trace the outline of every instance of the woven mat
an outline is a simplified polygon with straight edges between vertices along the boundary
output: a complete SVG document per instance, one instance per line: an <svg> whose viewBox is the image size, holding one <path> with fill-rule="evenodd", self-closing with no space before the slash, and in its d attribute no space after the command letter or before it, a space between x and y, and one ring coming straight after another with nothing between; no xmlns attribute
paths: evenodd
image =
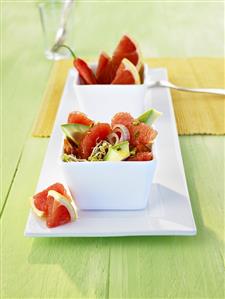
<svg viewBox="0 0 225 299"><path fill-rule="evenodd" d="M179 135L207 134L220 135L225 135L225 97L216 95L194 93L182 92L171 89L177 125ZM213 88L225 88L225 68L224 59L220 58L191 58L187 59L167 58L146 59L146 62L152 67L167 67L170 81L177 85L190 87ZM64 86L68 71L72 66L71 60L61 60L54 63L42 102L40 110L36 119L32 134L35 137L49 137L51 133L54 123L56 114Z"/></svg>

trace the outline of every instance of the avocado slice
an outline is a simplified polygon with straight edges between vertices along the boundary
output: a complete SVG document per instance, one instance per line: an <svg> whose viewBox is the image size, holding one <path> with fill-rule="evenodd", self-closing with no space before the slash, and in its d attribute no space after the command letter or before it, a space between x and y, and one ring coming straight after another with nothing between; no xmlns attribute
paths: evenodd
<svg viewBox="0 0 225 299"><path fill-rule="evenodd" d="M88 131L90 128L90 127L85 125L79 124L62 124L61 127L66 137L71 140L78 146L84 133Z"/></svg>
<svg viewBox="0 0 225 299"><path fill-rule="evenodd" d="M130 156L129 146L129 142L127 141L123 141L125 142L122 142L110 147L109 150L104 158L104 161L120 161L124 160Z"/></svg>
<svg viewBox="0 0 225 299"><path fill-rule="evenodd" d="M145 112L141 115L138 118L139 121L144 123L150 126L155 122L155 121L162 113L154 109L151 109Z"/></svg>

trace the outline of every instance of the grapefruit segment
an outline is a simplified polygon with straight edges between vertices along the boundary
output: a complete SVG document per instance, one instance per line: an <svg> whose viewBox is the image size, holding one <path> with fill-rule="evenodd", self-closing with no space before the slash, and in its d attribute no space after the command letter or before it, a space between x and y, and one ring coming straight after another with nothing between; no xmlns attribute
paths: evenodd
<svg viewBox="0 0 225 299"><path fill-rule="evenodd" d="M151 144L156 137L157 135L157 131L155 130L147 124L146 124L142 122L138 119L135 120L129 113L120 112L115 115L112 120L112 126L114 126L117 124L121 124L125 125L128 129L130 134L130 145L132 146L141 148L143 144L144 148L147 145ZM140 116L141 120L143 120L147 121L147 117L148 115L147 113Z"/></svg>
<svg viewBox="0 0 225 299"><path fill-rule="evenodd" d="M122 124L126 126L130 124L134 119L131 115L130 113L124 112L118 112L117 115L116 113L112 119L111 123L112 127L113 127L118 124Z"/></svg>
<svg viewBox="0 0 225 299"><path fill-rule="evenodd" d="M80 76L83 80L85 84L97 84L97 81L95 76L92 70L85 61L79 58L76 58L73 63L74 63L74 66L77 70Z"/></svg>
<svg viewBox="0 0 225 299"><path fill-rule="evenodd" d="M98 63L96 71L96 77L98 84L110 84L111 82L111 70L110 72L111 64L111 59L109 55L104 52L102 52L99 57Z"/></svg>
<svg viewBox="0 0 225 299"><path fill-rule="evenodd" d="M126 58L133 63L136 67L141 76L142 76L143 72L143 65L141 52L138 45L137 44L132 38L127 35L124 35L121 39L114 52L112 58L112 67L111 72L113 77L113 79L119 66L121 62L124 58Z"/></svg>
<svg viewBox="0 0 225 299"><path fill-rule="evenodd" d="M106 123L99 123L95 125L86 133L79 146L79 151L81 158L86 159L90 156L93 149L96 145L99 142L105 139L111 132L112 131L110 125Z"/></svg>
<svg viewBox="0 0 225 299"><path fill-rule="evenodd" d="M77 219L77 212L75 204L70 197L67 192L63 185L59 183L55 183L32 197L31 200L31 206L36 215L40 217L46 217L46 223L48 227L55 227L69 222Z"/></svg>
<svg viewBox="0 0 225 299"><path fill-rule="evenodd" d="M93 123L93 121L87 117L84 113L77 111L73 111L69 114L68 119L68 121L67 122L71 124L80 124L88 126L91 126Z"/></svg>
<svg viewBox="0 0 225 299"><path fill-rule="evenodd" d="M53 204L57 205L59 204L63 206L68 210L70 217L71 221L72 221L78 218L76 208L72 200L67 198L61 194L53 190L49 190L48 193L48 198L52 196L55 201L55 203Z"/></svg>
<svg viewBox="0 0 225 299"><path fill-rule="evenodd" d="M152 152L139 152L133 156L130 157L126 160L129 161L149 161L153 159L153 155Z"/></svg>
<svg viewBox="0 0 225 299"><path fill-rule="evenodd" d="M64 187L61 183L55 183L42 191L36 194L32 197L32 205L34 205L35 209L33 209L35 213L36 212L38 211L43 212L43 216L46 216L47 212L47 201L48 191L50 190L54 190L58 192L68 198L70 198L66 191Z"/></svg>
<svg viewBox="0 0 225 299"><path fill-rule="evenodd" d="M124 35L119 42L119 43L116 48L114 52L114 54L117 53L125 53L132 52L137 50L138 46L134 40L130 37L128 35Z"/></svg>
<svg viewBox="0 0 225 299"><path fill-rule="evenodd" d="M136 51L129 53L125 53L117 54L115 58L115 55L114 58L112 60L114 67L118 67L121 62L124 58L126 58L133 63L136 67L138 71L139 72L142 66L142 59L140 57L141 54Z"/></svg>
<svg viewBox="0 0 225 299"><path fill-rule="evenodd" d="M153 142L153 141L157 135L157 131L147 125L143 123L135 124L131 123L128 127L130 134L130 144L135 147L139 145L147 145Z"/></svg>
<svg viewBox="0 0 225 299"><path fill-rule="evenodd" d="M116 75L112 82L112 84L140 84L140 77L138 72L136 68L133 63L128 60L129 59L124 58L121 63L116 73Z"/></svg>
<svg viewBox="0 0 225 299"><path fill-rule="evenodd" d="M59 202L55 201L53 197L52 196L48 196L47 207L48 207L47 214L46 223L49 228L51 228L68 223L71 221L70 215L69 212L66 207L60 204Z"/></svg>

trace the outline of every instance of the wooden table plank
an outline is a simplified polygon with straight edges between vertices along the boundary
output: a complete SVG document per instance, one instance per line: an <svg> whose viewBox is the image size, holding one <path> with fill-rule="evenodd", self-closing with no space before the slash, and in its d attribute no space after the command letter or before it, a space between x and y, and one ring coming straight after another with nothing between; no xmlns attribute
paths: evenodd
<svg viewBox="0 0 225 299"><path fill-rule="evenodd" d="M3 268L2 285L3 297L24 298L22 297L33 298L105 298L108 291L108 280L109 248L107 244L107 239L76 238L48 239L39 239L25 238L23 234L29 210L29 198L34 192L47 144L48 139L37 139L33 138L27 142L19 168L1 219L1 230L3 238L2 243L2 270Z"/></svg>
<svg viewBox="0 0 225 299"><path fill-rule="evenodd" d="M165 298L222 298L224 289L223 284L223 273L224 269L223 258L223 217L224 213L223 200L223 152L224 137L205 137L196 136L180 138L183 157L198 233L196 237L139 237L117 238L84 238L40 239L24 238L23 233L29 210L29 196L34 192L47 144L47 139L29 139L26 145L19 168L12 187L1 221L3 239L2 254L3 275L2 280L3 296L15 298L53 298L154 298L158 297ZM215 177L215 172L222 174Z"/></svg>
<svg viewBox="0 0 225 299"><path fill-rule="evenodd" d="M37 112L52 62L46 60L43 55L42 44L37 45L37 40L42 39L42 33L37 25L39 21L38 15L33 4L29 3L18 4L5 2L3 5L3 24L2 29L3 61L1 66L3 74L2 87L2 107L3 111L2 116L2 160L1 166L3 174L2 181L2 187L0 205L0 213L6 199L11 183L16 172L23 147L28 134L31 130L31 127ZM20 15L22 9L26 9L26 22L24 22L24 17ZM29 37L32 31L32 38Z"/></svg>
<svg viewBox="0 0 225 299"><path fill-rule="evenodd" d="M224 147L224 137L194 136L190 137L180 137L180 141L186 174L193 210L198 232L196 237L155 237L116 239L111 243L109 297L114 298L223 298L224 292L224 202L224 159L223 155Z"/></svg>

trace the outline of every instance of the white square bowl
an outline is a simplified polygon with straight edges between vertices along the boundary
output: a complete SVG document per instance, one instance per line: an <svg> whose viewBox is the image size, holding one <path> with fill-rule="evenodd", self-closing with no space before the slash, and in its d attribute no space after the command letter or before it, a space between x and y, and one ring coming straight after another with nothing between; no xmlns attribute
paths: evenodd
<svg viewBox="0 0 225 299"><path fill-rule="evenodd" d="M145 97L147 88L145 80L146 81L148 69L147 65L145 65L144 72L144 84L120 85L105 84L87 85L82 85L80 79L78 72L76 71L74 86L74 88L79 105L80 109L90 117L94 119L99 121L110 122L112 118L117 112L124 111L131 113L135 117L143 113L145 104ZM96 64L92 64L91 66L94 71L96 68Z"/></svg>
<svg viewBox="0 0 225 299"><path fill-rule="evenodd" d="M59 161L64 178L69 189L78 206L79 209L84 210L138 210L143 209L147 206L149 195L156 166L156 161L154 158L152 161L134 162L135 161L107 162L67 162Z"/></svg>

